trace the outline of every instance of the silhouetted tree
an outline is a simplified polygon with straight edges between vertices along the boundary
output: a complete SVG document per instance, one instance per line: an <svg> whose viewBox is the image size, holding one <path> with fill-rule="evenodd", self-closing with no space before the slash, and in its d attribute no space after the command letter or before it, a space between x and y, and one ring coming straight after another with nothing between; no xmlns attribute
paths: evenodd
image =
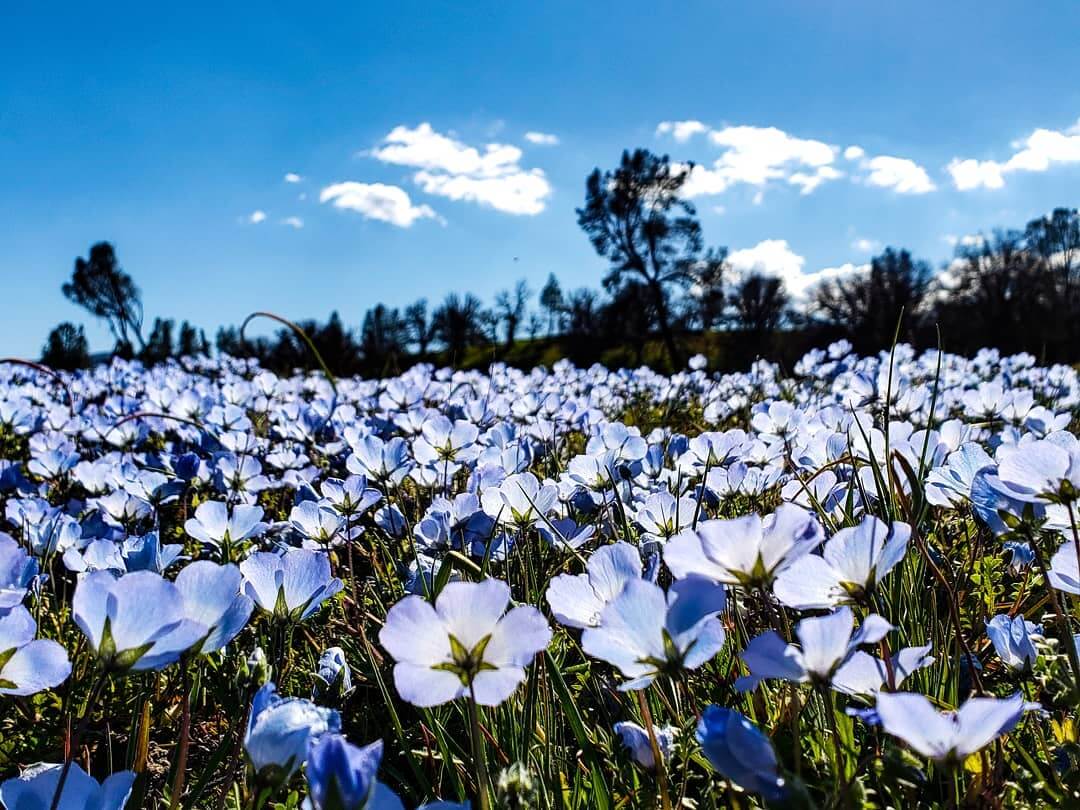
<svg viewBox="0 0 1080 810"><path fill-rule="evenodd" d="M471 293L463 297L451 292L433 314L433 324L439 339L455 360L460 361L467 347L483 339L483 326L482 321L483 307L479 299Z"/></svg>
<svg viewBox="0 0 1080 810"><path fill-rule="evenodd" d="M173 356L174 351L173 342L173 330L174 324L171 319L156 318L149 338L139 355L140 359L148 365L159 363Z"/></svg>
<svg viewBox="0 0 1080 810"><path fill-rule="evenodd" d="M727 300L724 282L727 265L727 248L710 248L702 258L689 263L688 272L690 281L689 296L689 303L692 307L691 318L703 331L709 331L715 328L722 320Z"/></svg>
<svg viewBox="0 0 1080 810"><path fill-rule="evenodd" d="M1024 235L1016 231L997 231L992 237L958 248L956 258L946 271L942 280L942 292L935 313L949 347L962 351L974 351L985 345L993 345L1007 352L1026 350L1041 353L1046 349L1047 339L1067 316L1064 312L1055 311L1055 283L1042 258L1026 248Z"/></svg>
<svg viewBox="0 0 1080 810"><path fill-rule="evenodd" d="M789 299L781 279L775 276L752 272L744 277L729 298L733 313L732 321L737 328L744 330L753 338L758 341L773 334L784 320L789 304Z"/></svg>
<svg viewBox="0 0 1080 810"><path fill-rule="evenodd" d="M564 312L566 320L566 333L572 338L579 340L595 337L597 333L597 293L589 288L580 288L569 293L564 300Z"/></svg>
<svg viewBox="0 0 1080 810"><path fill-rule="evenodd" d="M689 266L702 249L702 236L693 205L677 196L690 174L691 166L672 167L667 155L660 157L642 148L624 153L619 167L612 171L594 170L587 179L585 205L577 210L578 224L586 233L597 252L612 264L604 282L606 289L615 290L631 276L645 284L651 296L658 326L673 369L681 365L671 325L668 296L669 286L687 284Z"/></svg>
<svg viewBox="0 0 1080 810"><path fill-rule="evenodd" d="M404 313L404 321L409 333L409 338L417 347L420 357L426 356L432 341L436 339L436 335L433 321L428 317L427 300L422 298L405 308Z"/></svg>
<svg viewBox="0 0 1080 810"><path fill-rule="evenodd" d="M603 307L597 318L602 329L605 344L615 346L628 346L633 350L635 363L640 366L644 360L644 352L648 337L650 324L655 320L654 303L647 286L639 282L628 282L617 289L607 303Z"/></svg>
<svg viewBox="0 0 1080 810"><path fill-rule="evenodd" d="M540 305L548 312L548 337L555 333L557 324L564 307L564 303L562 291L558 281L553 272L541 290L539 298Z"/></svg>
<svg viewBox="0 0 1080 810"><path fill-rule="evenodd" d="M1050 215L1032 220L1026 226L1024 238L1027 249L1039 256L1058 279L1064 299L1071 301L1078 287L1077 278L1080 273L1080 216L1077 209L1056 208Z"/></svg>
<svg viewBox="0 0 1080 810"><path fill-rule="evenodd" d="M842 331L860 351L873 351L890 346L896 333L899 317L904 313L906 329L900 335L902 339L911 339L915 332L919 310L933 277L932 269L927 262L914 260L907 250L896 250L891 247L872 259L868 270L823 283L817 290L814 301L815 308L830 323Z"/></svg>
<svg viewBox="0 0 1080 810"><path fill-rule="evenodd" d="M72 278L61 287L65 297L97 317L105 320L118 344L130 352L133 337L137 340L140 349L146 347L142 335L143 312L139 290L129 275L123 271L118 262L113 246L106 241L92 245L87 259L76 258Z"/></svg>
<svg viewBox="0 0 1080 810"><path fill-rule="evenodd" d="M531 291L524 280L519 280L512 291L502 291L497 294L495 304L495 312L504 325L506 345L508 349L513 346L519 326L525 317Z"/></svg>
<svg viewBox="0 0 1080 810"><path fill-rule="evenodd" d="M69 322L62 322L51 330L42 351L41 362L51 368L70 371L89 367L90 363L88 344L83 327Z"/></svg>
<svg viewBox="0 0 1080 810"><path fill-rule="evenodd" d="M388 359L404 353L409 337L408 327L396 308L392 309L378 303L365 314L361 331L361 350L372 368L377 367Z"/></svg>
<svg viewBox="0 0 1080 810"><path fill-rule="evenodd" d="M185 319L180 327L176 351L177 356L183 357L188 356L205 355L209 353L209 346L204 331L196 328Z"/></svg>

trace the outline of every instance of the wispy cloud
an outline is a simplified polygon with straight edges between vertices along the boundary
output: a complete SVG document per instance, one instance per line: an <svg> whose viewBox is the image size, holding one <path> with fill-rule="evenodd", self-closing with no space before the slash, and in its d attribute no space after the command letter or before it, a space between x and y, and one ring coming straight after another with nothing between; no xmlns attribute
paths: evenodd
<svg viewBox="0 0 1080 810"><path fill-rule="evenodd" d="M304 179L298 174L293 172L289 172L284 175L284 182L291 184L295 184L299 183Z"/></svg>
<svg viewBox="0 0 1080 810"><path fill-rule="evenodd" d="M267 214L262 210L254 210L248 217L248 222L251 224L258 224L264 222L267 218Z"/></svg>
<svg viewBox="0 0 1080 810"><path fill-rule="evenodd" d="M522 215L535 215L542 212L552 189L543 171L538 168L527 169L521 166L522 150L512 145L489 143L480 149L467 145L453 137L437 132L426 122L414 128L397 126L370 155L385 163L411 167L417 169L412 178L424 192L456 200L476 202L506 213Z"/></svg>
<svg viewBox="0 0 1080 810"><path fill-rule="evenodd" d="M291 216L281 219L279 224L293 228L298 230L304 228L304 222L300 217L294 216Z"/></svg>
<svg viewBox="0 0 1080 810"><path fill-rule="evenodd" d="M879 155L862 161L861 164L868 173L865 178L866 183L872 186L890 189L900 194L925 194L933 191L937 188L924 168L911 159L885 155Z"/></svg>
<svg viewBox="0 0 1080 810"><path fill-rule="evenodd" d="M530 143L537 145L551 146L558 145L560 141L559 137L553 134L536 131L525 132L524 139Z"/></svg>
<svg viewBox="0 0 1080 810"><path fill-rule="evenodd" d="M435 211L426 204L415 205L405 190L397 186L380 183L364 183L353 181L344 181L327 186L320 191L320 203L331 203L335 208L356 212L365 218L385 222L399 227L410 228L417 220L428 218L443 221Z"/></svg>

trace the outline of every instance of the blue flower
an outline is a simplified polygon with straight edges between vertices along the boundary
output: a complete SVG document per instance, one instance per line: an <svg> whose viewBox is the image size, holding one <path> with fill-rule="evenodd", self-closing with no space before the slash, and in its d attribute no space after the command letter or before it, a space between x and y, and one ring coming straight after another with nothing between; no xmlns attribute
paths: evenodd
<svg viewBox="0 0 1080 810"><path fill-rule="evenodd" d="M320 707L309 701L299 698L282 698L277 695L275 683L269 682L259 689L252 702L251 711L244 739L244 747L256 773L272 782L283 781L293 774L305 760L309 744L324 733L340 731L340 717L337 711Z"/></svg>
<svg viewBox="0 0 1080 810"><path fill-rule="evenodd" d="M892 627L886 620L875 614L869 614L854 634L854 616L850 608L842 607L828 615L803 619L795 629L801 646L789 645L774 631L768 631L754 638L739 655L750 670L750 674L737 680L736 687L744 691L756 688L763 680L775 678L795 682L829 683L833 676L861 645L880 641Z"/></svg>
<svg viewBox="0 0 1080 810"><path fill-rule="evenodd" d="M240 504L233 506L231 511L226 503L218 501L205 501L196 508L194 516L185 522L184 527L187 534L211 548L224 549L227 553L235 546L250 538L260 535L266 528L266 524L262 522L263 510L260 506Z"/></svg>
<svg viewBox="0 0 1080 810"><path fill-rule="evenodd" d="M121 771L113 774L100 784L83 770L78 763L73 761L69 769L57 810L123 810L130 795L136 775L130 771ZM40 763L24 770L19 776L6 780L0 787L0 802L10 810L47 810L51 807L63 767L61 764Z"/></svg>
<svg viewBox="0 0 1080 810"><path fill-rule="evenodd" d="M158 669L174 662L205 634L205 627L185 617L182 594L176 585L151 572L136 572L116 578L105 570L84 575L77 585L72 604L75 621L86 636L93 650L105 666L118 671Z"/></svg>
<svg viewBox="0 0 1080 810"><path fill-rule="evenodd" d="M636 763L646 769L651 770L655 768L655 760L650 739L647 729L631 721L616 722L612 728L620 737L623 744L628 750ZM666 762L672 753L677 729L671 725L663 727L654 727L653 731L662 759Z"/></svg>
<svg viewBox="0 0 1080 810"><path fill-rule="evenodd" d="M0 695L31 695L59 685L70 675L71 666L64 648L54 640L36 639L36 623L27 609L20 604L6 612L0 612Z"/></svg>
<svg viewBox="0 0 1080 810"><path fill-rule="evenodd" d="M983 697L970 698L954 712L940 713L925 696L912 693L883 693L878 694L876 709L882 726L886 732L901 739L919 754L938 761L959 762L1015 727L1025 712L1034 708L1034 704L1025 703L1023 696L1019 692L1006 699Z"/></svg>
<svg viewBox="0 0 1080 810"><path fill-rule="evenodd" d="M395 659L394 677L397 690L403 699L417 706L434 706L465 696L472 696L478 704L492 706L502 703L525 677L525 668L550 641L551 631L542 614L532 606L519 606L506 612L510 599L510 588L501 581L489 579L481 582L450 582L439 593L434 606L419 596L408 596L393 606L379 635L380 642Z"/></svg>
<svg viewBox="0 0 1080 810"><path fill-rule="evenodd" d="M326 649L322 654L319 660L315 680L312 699L324 702L335 701L339 702L351 694L354 688L352 682L351 671L344 652L340 647L335 646Z"/></svg>
<svg viewBox="0 0 1080 810"><path fill-rule="evenodd" d="M1032 637L1041 634L1041 628L1026 620L1023 615L1011 617L1006 614L999 614L986 623L987 635L992 643L997 654L1008 667L1018 670L1031 670L1038 656Z"/></svg>
<svg viewBox="0 0 1080 810"><path fill-rule="evenodd" d="M332 576L329 559L325 553L302 549L289 549L285 553L255 552L239 564L244 580L244 593L251 597L260 608L280 619L302 621L314 613L324 602L342 589L342 581Z"/></svg>
<svg viewBox="0 0 1080 810"><path fill-rule="evenodd" d="M840 529L825 544L822 555L810 554L799 558L778 576L774 585L774 593L778 600L789 607L801 610L829 608L848 602L864 602L873 593L879 582L903 559L911 533L911 526L897 521L889 525L872 516L866 516L857 527Z"/></svg>
<svg viewBox="0 0 1080 810"><path fill-rule="evenodd" d="M12 608L20 604L25 597L29 588L36 579L38 572L38 565L36 560L28 555L21 545L8 535L0 533L0 611Z"/></svg>
<svg viewBox="0 0 1080 810"><path fill-rule="evenodd" d="M376 778L383 751L383 744L380 740L363 747L352 745L339 734L328 732L312 742L308 751L306 765L306 776L309 788L308 806L313 810L401 810L403 806L399 798Z"/></svg>
<svg viewBox="0 0 1080 810"><path fill-rule="evenodd" d="M1015 573L1025 569L1033 563L1035 559L1035 555L1033 550L1027 542L1015 541L1007 541L1003 543L1003 548L1011 553L1011 557L1009 565L1011 571Z"/></svg>
<svg viewBox="0 0 1080 810"><path fill-rule="evenodd" d="M716 655L724 645L725 633L717 616L725 607L725 588L704 577L691 576L675 582L666 595L659 586L641 579L627 581L621 593L602 610L598 626L586 628L582 636L582 648L588 655L609 662L630 680L619 687L623 691L647 688L659 675L698 668Z"/></svg>
<svg viewBox="0 0 1080 810"><path fill-rule="evenodd" d="M783 796L785 783L780 774L776 756L768 737L744 716L734 710L714 705L706 708L697 726L695 735L711 765L723 776L745 790L762 795L766 800L777 801Z"/></svg>
<svg viewBox="0 0 1080 810"><path fill-rule="evenodd" d="M581 629L598 626L601 613L606 605L621 593L627 582L642 578L642 563L639 551L633 546L623 541L597 549L589 558L586 564L586 573L577 575L561 574L551 580L546 593L546 599L556 620L567 626Z"/></svg>
<svg viewBox="0 0 1080 810"><path fill-rule="evenodd" d="M181 595L184 616L202 627L205 633L192 650L200 655L219 650L231 641L247 623L254 606L252 600L240 592L242 578L239 569L233 564L220 565L208 560L198 560L185 566L176 577L175 584Z"/></svg>

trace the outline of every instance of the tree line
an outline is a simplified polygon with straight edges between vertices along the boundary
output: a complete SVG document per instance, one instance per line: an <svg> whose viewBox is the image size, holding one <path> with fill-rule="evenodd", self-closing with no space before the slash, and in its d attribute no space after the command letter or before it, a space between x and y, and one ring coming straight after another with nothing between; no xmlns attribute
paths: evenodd
<svg viewBox="0 0 1080 810"><path fill-rule="evenodd" d="M648 364L667 369L680 368L690 353L705 352L717 367L741 367L758 355L792 361L813 345L845 337L862 353L887 347L897 338L922 347L941 344L951 351L970 353L989 345L1010 353L1027 350L1045 362L1076 362L1080 353L1080 218L1075 208L1058 208L1016 230L1001 229L959 242L953 259L938 269L900 247L888 247L863 268L817 285L803 301L793 301L781 278L760 272L736 273L723 246L707 246L694 205L681 194L692 168L639 148L624 152L616 169L595 169L586 179L584 203L576 211L578 224L608 268L600 290L584 287L565 290L553 273L537 292L523 280L496 295L489 306L472 293L451 293L435 305L422 298L403 308L377 304L366 311L357 329L348 327L335 310L325 323L308 319L297 323L335 373L376 375L394 372L421 360L466 367L503 359L523 365L566 357L579 363ZM77 260L63 295L108 324L115 341L114 353L152 363L171 357L211 353L205 333L191 325L157 317L144 340L140 289L119 264L113 245L103 241ZM237 326L220 327L213 344L219 352L258 358L264 366L283 372L313 366L312 353L293 330L285 327L268 337L247 338ZM91 361L83 328L65 321L50 333L41 360L57 368L81 368Z"/></svg>

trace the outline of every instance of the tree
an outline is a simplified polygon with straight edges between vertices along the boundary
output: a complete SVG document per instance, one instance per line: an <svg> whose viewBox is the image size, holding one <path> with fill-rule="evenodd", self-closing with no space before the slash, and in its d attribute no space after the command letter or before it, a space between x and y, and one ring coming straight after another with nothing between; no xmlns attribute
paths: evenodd
<svg viewBox="0 0 1080 810"><path fill-rule="evenodd" d="M915 261L907 250L890 248L871 260L868 270L823 283L818 289L814 301L815 309L830 323L847 335L859 351L873 351L888 347L892 344L901 314L906 318L906 329L900 336L910 340L915 331L920 307L928 291L933 275L930 265L924 261Z"/></svg>
<svg viewBox="0 0 1080 810"><path fill-rule="evenodd" d="M185 320L180 327L176 351L176 355L182 357L208 354L209 348L205 333Z"/></svg>
<svg viewBox="0 0 1080 810"><path fill-rule="evenodd" d="M1030 221L1025 228L1024 241L1027 249L1041 257L1058 278L1063 290L1063 297L1070 300L1077 285L1077 275L1080 275L1080 216L1077 209L1057 208L1048 216Z"/></svg>
<svg viewBox="0 0 1080 810"><path fill-rule="evenodd" d="M173 320L156 318L150 336L139 355L140 359L148 365L159 363L173 356L174 352L173 341Z"/></svg>
<svg viewBox="0 0 1080 810"><path fill-rule="evenodd" d="M143 320L143 312L139 290L129 275L123 271L118 262L113 246L106 241L92 245L87 260L77 256L71 280L62 286L64 296L96 317L106 320L113 335L119 346L130 352L134 336L141 349L146 347L141 332Z"/></svg>
<svg viewBox="0 0 1080 810"><path fill-rule="evenodd" d="M404 353L409 337L407 325L396 308L392 309L380 303L366 313L362 324L360 348L364 356L370 362L382 363L387 359Z"/></svg>
<svg viewBox="0 0 1080 810"><path fill-rule="evenodd" d="M427 300L422 298L405 308L404 313L404 321L409 333L409 340L416 344L420 357L426 356L431 343L436 337L433 321L428 317Z"/></svg>
<svg viewBox="0 0 1080 810"><path fill-rule="evenodd" d="M721 322L728 299L724 287L724 279L727 267L727 248L710 248L702 258L692 262L688 268L690 279L690 295L694 309L692 317L703 331L709 332Z"/></svg>
<svg viewBox="0 0 1080 810"><path fill-rule="evenodd" d="M752 272L745 276L730 297L730 302L734 312L733 320L736 327L745 331L757 341L761 340L775 332L782 322L787 311L789 299L781 279L775 276Z"/></svg>
<svg viewBox="0 0 1080 810"><path fill-rule="evenodd" d="M564 307L564 303L562 291L558 281L553 272L541 290L539 298L540 305L548 312L548 337L554 334Z"/></svg>
<svg viewBox="0 0 1080 810"><path fill-rule="evenodd" d="M533 294L524 280L519 280L512 291L502 291L496 295L496 313L505 326L506 349L513 347L518 329L525 317L529 298Z"/></svg>
<svg viewBox="0 0 1080 810"><path fill-rule="evenodd" d="M69 322L63 322L50 331L42 352L41 363L54 369L70 371L89 367L90 363L88 344L83 327Z"/></svg>
<svg viewBox="0 0 1080 810"><path fill-rule="evenodd" d="M472 294L467 294L463 297L451 292L433 314L433 325L438 338L452 355L452 359L458 361L462 359L467 347L483 339L483 329L482 320L483 308L479 299Z"/></svg>
<svg viewBox="0 0 1080 810"><path fill-rule="evenodd" d="M603 284L609 291L617 289L630 276L645 284L651 296L658 326L673 369L681 365L671 325L668 297L668 287L689 282L689 267L702 249L702 235L693 205L678 196L693 166L672 166L667 155L659 157L644 149L623 153L620 166L613 171L594 170L587 179L585 205L577 210L578 222L597 252L612 264Z"/></svg>

